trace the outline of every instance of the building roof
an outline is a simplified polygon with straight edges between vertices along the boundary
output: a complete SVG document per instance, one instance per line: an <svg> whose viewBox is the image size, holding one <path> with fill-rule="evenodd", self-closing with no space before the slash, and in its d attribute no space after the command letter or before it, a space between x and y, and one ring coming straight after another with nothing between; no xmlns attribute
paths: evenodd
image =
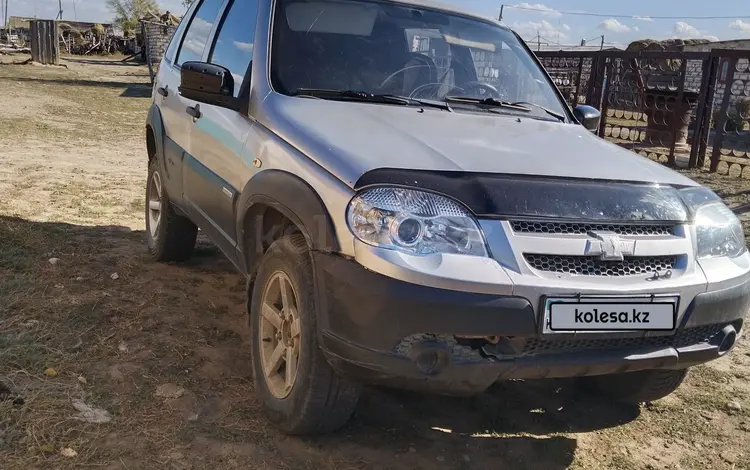
<svg viewBox="0 0 750 470"><path fill-rule="evenodd" d="M25 17L15 16L10 16L8 19L8 26L14 29L30 29L30 21L37 20L43 20L44 18ZM100 24L107 29L111 27L112 23L105 23L83 22L79 21L61 20L65 23L78 30L86 30L92 28L95 24Z"/></svg>

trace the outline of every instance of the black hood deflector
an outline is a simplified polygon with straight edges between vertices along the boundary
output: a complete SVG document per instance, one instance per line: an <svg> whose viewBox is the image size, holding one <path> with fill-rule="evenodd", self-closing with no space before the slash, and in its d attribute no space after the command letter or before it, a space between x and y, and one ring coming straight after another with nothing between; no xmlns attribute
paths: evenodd
<svg viewBox="0 0 750 470"><path fill-rule="evenodd" d="M356 182L355 189L378 185L395 185L430 191L446 195L463 203L479 218L527 218L622 222L684 222L688 220L688 211L680 196L676 187L644 182L640 183L584 179L537 177L522 175L491 174L467 172L390 169L377 169L366 173Z"/></svg>

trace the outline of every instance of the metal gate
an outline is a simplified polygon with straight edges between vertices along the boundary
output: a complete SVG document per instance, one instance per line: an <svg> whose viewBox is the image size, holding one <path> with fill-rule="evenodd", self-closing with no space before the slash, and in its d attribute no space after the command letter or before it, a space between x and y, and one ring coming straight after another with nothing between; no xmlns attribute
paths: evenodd
<svg viewBox="0 0 750 470"><path fill-rule="evenodd" d="M716 50L711 52L625 52L621 51L577 52L573 51L537 52L538 57L570 105L587 104L602 110L602 120L598 135L643 156L672 166L691 167L705 167L707 150L712 148L710 170L750 177L750 51L734 51Z"/></svg>

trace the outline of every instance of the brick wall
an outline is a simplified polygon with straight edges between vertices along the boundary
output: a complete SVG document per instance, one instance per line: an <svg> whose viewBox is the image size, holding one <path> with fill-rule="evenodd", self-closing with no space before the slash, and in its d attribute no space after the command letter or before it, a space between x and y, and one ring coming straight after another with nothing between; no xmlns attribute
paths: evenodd
<svg viewBox="0 0 750 470"><path fill-rule="evenodd" d="M158 71L158 67L164 54L175 31L178 26L159 23L142 21L143 28L144 42L147 47L146 52L149 65L154 75Z"/></svg>

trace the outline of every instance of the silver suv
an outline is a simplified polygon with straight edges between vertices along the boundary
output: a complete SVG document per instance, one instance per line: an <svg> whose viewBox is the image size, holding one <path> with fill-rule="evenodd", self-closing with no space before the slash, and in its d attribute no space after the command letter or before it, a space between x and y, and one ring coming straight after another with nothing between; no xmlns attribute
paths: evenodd
<svg viewBox="0 0 750 470"><path fill-rule="evenodd" d="M186 13L160 65L147 125L149 168L146 215L149 251L160 261L184 260L192 254L199 226L247 278L247 299L255 388L270 420L287 433L321 433L343 426L355 408L362 383L378 383L439 393L478 394L500 379L572 377L601 397L633 403L658 399L676 390L691 366L721 357L734 346L750 303L750 260L740 223L715 194L679 174L594 136L600 117L597 110L583 106L570 110L542 67L518 35L494 21L414 0L199 0Z"/></svg>

